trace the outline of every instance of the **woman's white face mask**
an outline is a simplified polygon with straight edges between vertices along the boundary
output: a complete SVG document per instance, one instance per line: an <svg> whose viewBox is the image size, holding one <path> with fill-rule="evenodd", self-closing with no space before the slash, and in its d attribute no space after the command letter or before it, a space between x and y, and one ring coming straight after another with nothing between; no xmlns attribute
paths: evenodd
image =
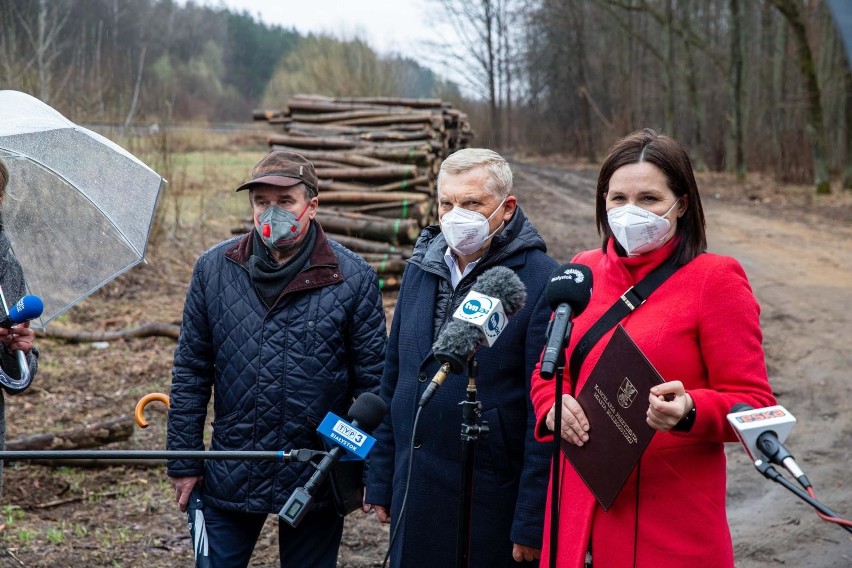
<svg viewBox="0 0 852 568"><path fill-rule="evenodd" d="M672 212L679 202L679 197L672 206L664 215L660 216L632 204L623 205L609 210L607 214L610 228L616 240L625 250L629 256L634 256L657 249L666 242L672 225L667 216Z"/></svg>
<svg viewBox="0 0 852 568"><path fill-rule="evenodd" d="M461 208L457 206L442 216L440 220L441 230L448 246L463 257L480 251L488 240L502 228L502 221L495 231L489 233L489 222L505 202L505 197L488 218L480 213Z"/></svg>

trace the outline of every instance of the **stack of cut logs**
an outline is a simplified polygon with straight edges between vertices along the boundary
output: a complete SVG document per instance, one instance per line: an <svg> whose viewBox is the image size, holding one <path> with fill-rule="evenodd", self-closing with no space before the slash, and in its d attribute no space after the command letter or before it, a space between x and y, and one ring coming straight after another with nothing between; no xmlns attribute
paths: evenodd
<svg viewBox="0 0 852 568"><path fill-rule="evenodd" d="M378 272L382 289L395 289L399 284L405 261L423 227L436 221L436 178L443 159L456 150L467 147L473 135L467 116L440 99L372 98L335 98L312 95L296 95L287 102L283 110L254 112L254 119L282 126L285 133L269 135L270 149L286 149L300 153L315 165L319 180L320 206L317 218L329 236L364 257Z"/></svg>

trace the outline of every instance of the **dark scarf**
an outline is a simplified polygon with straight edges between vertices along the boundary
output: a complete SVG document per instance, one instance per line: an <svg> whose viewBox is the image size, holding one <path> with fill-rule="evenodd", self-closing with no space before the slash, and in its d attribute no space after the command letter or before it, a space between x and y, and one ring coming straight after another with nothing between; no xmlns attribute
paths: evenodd
<svg viewBox="0 0 852 568"><path fill-rule="evenodd" d="M316 231L312 221L308 229L308 234L295 256L283 264L279 264L275 262L256 230L253 230L253 242L252 255L247 263L250 276L266 305L272 307L285 288L300 271L309 266L309 260L316 241Z"/></svg>

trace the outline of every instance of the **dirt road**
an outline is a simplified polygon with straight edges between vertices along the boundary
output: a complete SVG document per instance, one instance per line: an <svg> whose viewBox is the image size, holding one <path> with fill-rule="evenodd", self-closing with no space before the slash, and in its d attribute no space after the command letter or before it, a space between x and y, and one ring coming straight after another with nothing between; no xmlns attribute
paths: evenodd
<svg viewBox="0 0 852 568"><path fill-rule="evenodd" d="M852 293L852 226L847 218L833 219L812 210L745 199L729 186L720 189L726 196L717 200L712 186L699 179L705 210L710 251L735 257L744 267L762 308L761 319L771 384L780 403L799 420L787 444L815 487L816 495L825 505L848 518L852 515L852 479L848 467L852 458L852 311L847 306ZM789 491L759 475L738 444L728 444L728 509L738 568L761 568L781 565L801 567L839 568L852 566L852 540L849 533L819 519L810 508ZM590 248L600 244L594 226L593 201L595 172L513 164L519 200L548 243L552 257L566 263L578 248Z"/></svg>

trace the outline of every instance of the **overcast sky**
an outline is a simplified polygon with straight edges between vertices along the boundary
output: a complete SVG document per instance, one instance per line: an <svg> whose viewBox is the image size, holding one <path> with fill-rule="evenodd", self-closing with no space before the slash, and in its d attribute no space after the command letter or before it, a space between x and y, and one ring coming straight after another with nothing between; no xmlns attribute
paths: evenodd
<svg viewBox="0 0 852 568"><path fill-rule="evenodd" d="M425 40L448 42L452 34L450 26L437 26L442 10L439 5L428 0L195 0L196 4L228 8L234 11L247 11L263 23L280 25L304 33L324 33L341 38L359 37L366 40L380 54L398 53L407 56L440 73L440 68L423 54L429 48L424 44Z"/></svg>

